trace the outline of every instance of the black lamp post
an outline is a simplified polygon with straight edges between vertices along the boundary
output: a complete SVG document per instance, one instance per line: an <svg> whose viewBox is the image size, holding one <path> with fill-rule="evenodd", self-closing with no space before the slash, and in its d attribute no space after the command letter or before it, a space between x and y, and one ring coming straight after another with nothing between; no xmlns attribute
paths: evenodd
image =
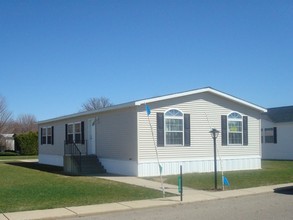
<svg viewBox="0 0 293 220"><path fill-rule="evenodd" d="M217 190L217 162L216 147L216 140L220 132L217 129L213 128L210 132L211 135L213 139L214 145L214 176L215 186L215 190Z"/></svg>

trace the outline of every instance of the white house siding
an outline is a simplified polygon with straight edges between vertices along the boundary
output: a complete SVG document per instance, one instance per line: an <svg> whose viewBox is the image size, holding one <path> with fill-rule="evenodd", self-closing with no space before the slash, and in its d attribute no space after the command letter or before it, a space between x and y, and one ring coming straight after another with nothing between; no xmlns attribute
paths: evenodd
<svg viewBox="0 0 293 220"><path fill-rule="evenodd" d="M85 139L87 139L87 128L88 118L92 118L96 116L90 115L86 117L73 117L69 119L63 120L58 120L50 122L44 123L40 123L39 126L39 153L38 160L39 158L39 163L53 165L59 166L63 166L64 147L65 135L65 124L84 121L85 135ZM52 127L50 126L54 126L54 143L53 145L49 144L42 144L41 146L41 128L46 127Z"/></svg>
<svg viewBox="0 0 293 220"><path fill-rule="evenodd" d="M92 114L80 117L73 117L62 120L52 120L52 121L39 124L39 133L41 134L40 128L54 126L54 144L52 145L45 144L41 145L41 135L39 135L39 162L45 164L63 166L64 145L65 135L65 124L84 121L84 132L85 138L87 141L88 133L88 119L95 118L96 132L96 153L102 163L108 172L132 175L137 175L137 120L136 107L122 109L98 113L91 115Z"/></svg>
<svg viewBox="0 0 293 220"><path fill-rule="evenodd" d="M263 130L266 128L271 128L276 127L277 129L277 143L266 143L263 141L262 147L262 158L265 159L287 160L293 160L293 122L278 123L274 123L270 121L266 120L262 120L262 126ZM263 140L265 139L263 135Z"/></svg>
<svg viewBox="0 0 293 220"><path fill-rule="evenodd" d="M209 133L212 127L221 130L221 115L227 115L233 111L237 111L241 114L248 116L248 146L221 146L221 134L217 139L217 144L219 153L223 162L223 170L261 169L260 157L261 153L259 130L260 132L260 113L244 106L208 93L203 93L148 104L152 111L150 118L151 123L153 127L155 142L157 139L156 134L156 112L164 112L172 108L178 109L185 113L190 114L191 140L191 146L187 147L158 147L158 152L160 161L163 166L163 175L176 174L179 172L179 165L183 165L183 172L209 172L213 170L213 141ZM151 132L144 106L140 106L138 113L138 128L139 132L138 137L138 176L154 176L159 174L154 144L152 139Z"/></svg>
<svg viewBox="0 0 293 220"><path fill-rule="evenodd" d="M137 175L137 123L136 108L132 107L113 111L106 112L99 114L98 119L96 141L97 139L97 154L103 165L104 165L108 172L115 173L125 174L130 175Z"/></svg>

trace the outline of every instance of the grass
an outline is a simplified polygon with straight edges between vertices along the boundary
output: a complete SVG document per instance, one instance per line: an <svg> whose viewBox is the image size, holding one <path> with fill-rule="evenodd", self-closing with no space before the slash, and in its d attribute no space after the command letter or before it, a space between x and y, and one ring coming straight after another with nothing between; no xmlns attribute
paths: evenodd
<svg viewBox="0 0 293 220"><path fill-rule="evenodd" d="M29 156L25 156L17 155L18 156L12 155L8 155L10 156L6 155L4 156L0 154L0 161L11 160L19 160L32 159L36 159L39 157L36 155Z"/></svg>
<svg viewBox="0 0 293 220"><path fill-rule="evenodd" d="M0 212L8 212L51 208L97 204L135 200L157 198L162 196L160 191L153 190L135 186L105 180L94 177L75 177L63 175L62 168L58 167L36 164L38 163L27 163L19 161L0 161ZM232 185L226 189L236 189L260 186L276 184L293 182L293 161L272 161L264 160L262 163L262 170L224 172ZM214 185L214 177L213 173L194 173L183 175L183 185L194 189L209 190L213 189ZM177 181L178 175L164 177L166 182L172 184L177 185ZM219 171L218 176L218 187L221 188L221 174Z"/></svg>
<svg viewBox="0 0 293 220"><path fill-rule="evenodd" d="M75 177L62 175L62 171L59 167L47 166L35 163L13 162L0 162L0 212L9 212L42 209L46 209L59 207L78 206L83 205L107 203L134 200L157 198L161 197L162 193L159 191L134 186L101 179L94 177Z"/></svg>
<svg viewBox="0 0 293 220"><path fill-rule="evenodd" d="M253 187L293 182L293 161L282 161L262 160L262 170L237 171L225 172L224 175L228 178L230 185L229 187L225 187L225 189L237 189ZM183 186L203 190L209 190L214 189L214 172L210 173L201 173L183 174ZM178 175L174 176L167 176L165 182L171 184L177 185ZM222 172L218 172L217 176L218 188L222 188L221 173Z"/></svg>

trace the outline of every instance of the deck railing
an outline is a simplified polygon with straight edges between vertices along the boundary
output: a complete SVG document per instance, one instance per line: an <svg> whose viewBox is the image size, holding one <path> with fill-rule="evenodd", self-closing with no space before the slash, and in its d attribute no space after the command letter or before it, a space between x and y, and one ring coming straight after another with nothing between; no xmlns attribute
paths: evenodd
<svg viewBox="0 0 293 220"><path fill-rule="evenodd" d="M81 163L81 159L82 155L86 155L88 154L87 147L87 141L84 141L84 144L81 144L73 142L69 143L65 141L64 142L64 156L69 156L71 157L71 161L75 163L77 166L78 172L81 172L81 167L82 167ZM74 167L71 163L71 172L74 172Z"/></svg>

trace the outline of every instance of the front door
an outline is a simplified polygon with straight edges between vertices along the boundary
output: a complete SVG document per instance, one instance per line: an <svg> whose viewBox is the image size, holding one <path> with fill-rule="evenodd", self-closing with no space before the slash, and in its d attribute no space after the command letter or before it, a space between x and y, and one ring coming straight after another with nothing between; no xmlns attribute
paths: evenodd
<svg viewBox="0 0 293 220"><path fill-rule="evenodd" d="M96 142L95 136L96 132L96 122L95 118L90 118L92 119L88 119L88 153L89 155L94 154L96 154L96 146L95 142Z"/></svg>

